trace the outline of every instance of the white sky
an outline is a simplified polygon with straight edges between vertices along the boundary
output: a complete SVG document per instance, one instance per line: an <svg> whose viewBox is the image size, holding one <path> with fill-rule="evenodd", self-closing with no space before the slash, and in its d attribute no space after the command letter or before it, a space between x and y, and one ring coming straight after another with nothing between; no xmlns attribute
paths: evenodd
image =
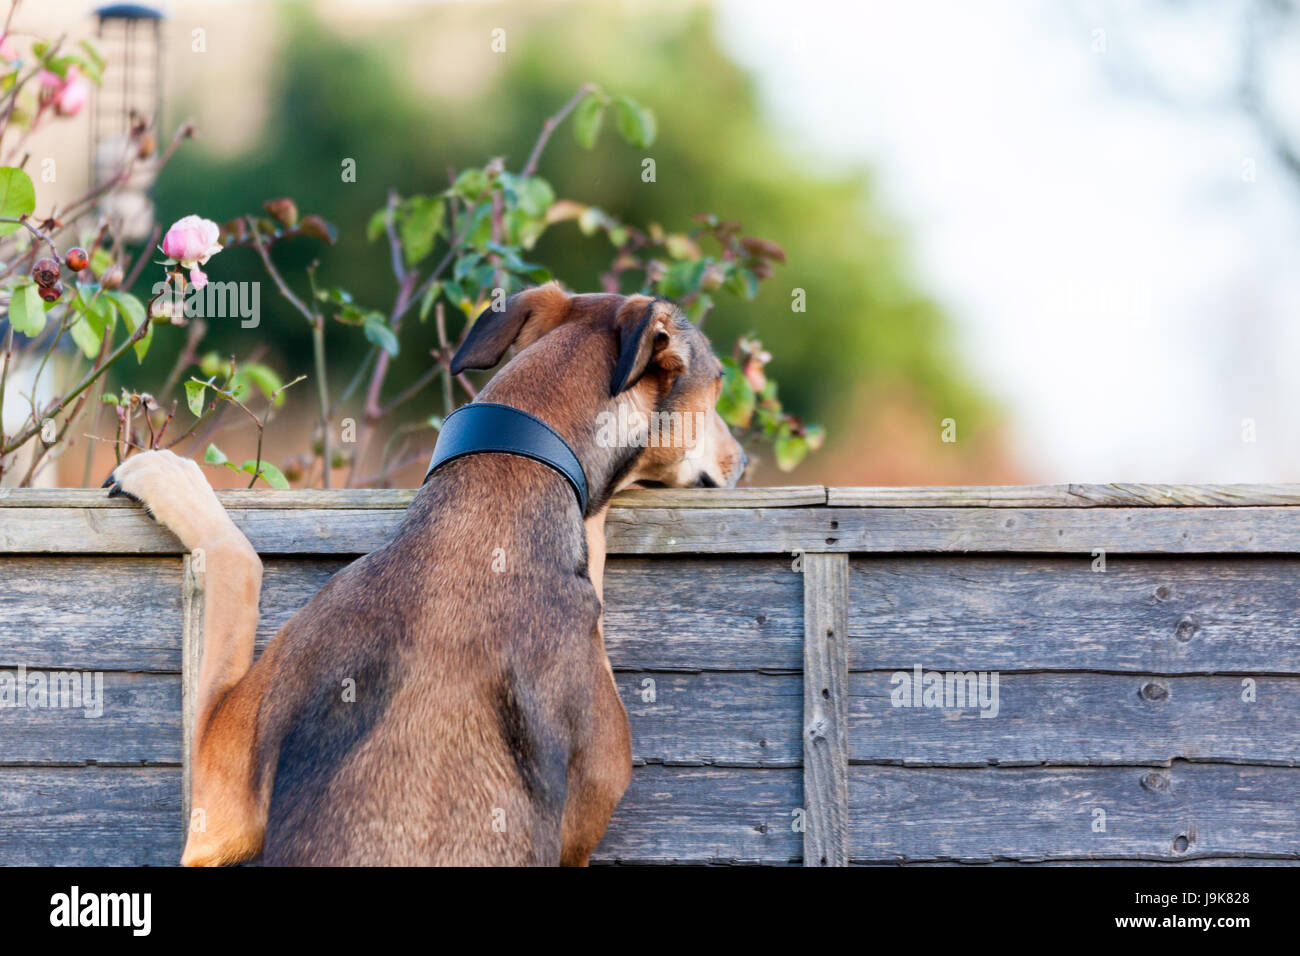
<svg viewBox="0 0 1300 956"><path fill-rule="evenodd" d="M1213 88L1233 71L1236 44L1218 21L1153 22L1148 15L1118 21L1106 8L1042 2L765 2L724 0L720 8L719 40L756 75L775 123L810 153L872 167L880 200L909 229L918 281L944 304L959 329L962 355L1011 417L1016 450L1033 479L1044 481L1300 481L1300 377L1293 372L1300 349L1300 187L1287 179L1247 122L1223 112L1179 109L1121 90L1100 60L1132 47L1190 96ZM1296 116L1300 87L1292 73L1287 113ZM1106 53L1093 53L1095 29L1106 30ZM1243 419L1254 419L1257 441L1243 442ZM1246 159L1256 163L1256 182L1242 180Z"/></svg>

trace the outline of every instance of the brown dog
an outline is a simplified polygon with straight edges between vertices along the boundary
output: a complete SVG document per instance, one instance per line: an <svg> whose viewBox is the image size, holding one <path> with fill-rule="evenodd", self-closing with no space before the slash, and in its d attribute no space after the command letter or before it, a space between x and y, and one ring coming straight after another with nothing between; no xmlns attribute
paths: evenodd
<svg viewBox="0 0 1300 956"><path fill-rule="evenodd" d="M722 371L705 338L670 302L642 296L569 295L553 284L514 295L504 311L482 314L454 359L454 368L491 368L513 344L519 352L491 381L479 398L521 409L549 423L577 453L591 490L586 515L562 475L531 459L496 453L459 458L438 469L418 492L390 543L337 573L252 663L262 565L193 462L162 452L139 453L116 468L113 491L138 499L191 550L202 549L206 568L204 646L196 705L191 792L195 815L181 861L189 865L225 864L261 855L267 864L586 864L630 778L630 735L607 659L600 627L605 515L611 494L639 479L670 485L733 485L745 466L743 453L715 411Z"/></svg>

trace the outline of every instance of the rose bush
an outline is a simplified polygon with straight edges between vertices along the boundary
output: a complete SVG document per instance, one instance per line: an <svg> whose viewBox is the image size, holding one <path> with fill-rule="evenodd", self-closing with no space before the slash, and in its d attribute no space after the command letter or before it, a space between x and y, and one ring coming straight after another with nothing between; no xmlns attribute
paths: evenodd
<svg viewBox="0 0 1300 956"><path fill-rule="evenodd" d="M481 313L518 289L553 278L547 266L529 259L547 229L575 227L609 258L601 283L607 291L654 293L677 302L703 327L718 294L750 300L786 257L777 243L744 234L740 224L702 213L686 228L629 224L601 208L556 195L538 167L554 129L571 117L577 142L594 149L605 120L628 142L647 147L655 136L656 118L645 106L587 83L547 121L524 165L512 172L500 158L455 174L441 193L403 196L393 192L366 227L371 240L388 244L394 283L393 301L384 309L359 302L345 289L329 285L318 262L292 276L276 265L276 247L291 240L333 245L338 230L318 214L302 215L291 196L266 200L261 210L218 225L198 210L163 230L157 224L144 248L134 249L98 211L102 197L123 186L140 163L161 167L194 129L184 123L160 153L149 124L136 120L119 171L69 206L38 219L34 184L20 166L0 166L0 291L9 297L0 364L0 423L9 371L21 365L36 368L18 427L0 428L0 478L25 485L77 442L70 428L78 420L121 458L139 449L182 446L206 461L278 487L334 484L336 471L345 485L386 484L398 469L425 456L433 434L459 402L474 397L481 380L451 373L450 361L464 333ZM207 287L211 258L226 248L252 248L283 300L311 327L312 367L287 383L267 363L204 351L205 317L189 315L184 295ZM88 40L68 54L57 44L33 43L28 58L9 37L0 37L6 94L0 95L0 150L10 128L31 129L79 114L105 63ZM821 443L823 433L784 411L767 367L772 358L756 337L741 338L727 359L719 411L747 443L770 440L777 466L787 471ZM105 375L130 353L143 362L157 328L175 328L185 339L175 366L156 390L105 390ZM316 431L302 448L277 448L268 462L261 443L270 417L285 403L287 388L309 377L314 388ZM393 389L388 380L391 360L401 349L403 323L433 321L439 343L424 374ZM38 385L51 357L70 342L88 368L69 389L38 401ZM256 456L237 465L214 441L232 408L256 433ZM327 345L358 356L342 390L331 392ZM104 404L114 411L112 435L97 435ZM154 248L161 253L162 280L146 277ZM127 291L140 279L154 289L146 302ZM438 413L411 417L408 409L430 399ZM358 423L355 436L340 430L347 419ZM13 472L21 450L28 454L20 473ZM69 236L73 246L61 254L58 244Z"/></svg>

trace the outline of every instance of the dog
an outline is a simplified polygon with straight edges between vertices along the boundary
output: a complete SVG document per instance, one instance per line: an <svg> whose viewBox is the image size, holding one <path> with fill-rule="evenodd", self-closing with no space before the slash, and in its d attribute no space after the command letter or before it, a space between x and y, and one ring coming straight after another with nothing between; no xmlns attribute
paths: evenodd
<svg viewBox="0 0 1300 956"><path fill-rule="evenodd" d="M455 458L430 473L389 542L335 574L252 662L262 568L258 555L221 506L196 464L164 450L140 453L120 463L105 485L136 500L205 562L204 633L194 721L191 804L202 826L191 825L180 862L193 866L230 864L259 857L264 865L586 865L631 777L630 731L604 647L601 621L606 515L611 495L637 481L670 486L733 486L745 468L745 454L715 410L723 370L704 335L669 301L644 295L570 294L552 283L518 293L476 320L452 361L452 371L494 368L512 346L516 355L498 371L475 401L510 406L546 422L577 454L590 494L584 511L564 475L544 463L514 454L487 453ZM610 441L610 422L632 422L630 433ZM657 441L645 440L657 421Z"/></svg>

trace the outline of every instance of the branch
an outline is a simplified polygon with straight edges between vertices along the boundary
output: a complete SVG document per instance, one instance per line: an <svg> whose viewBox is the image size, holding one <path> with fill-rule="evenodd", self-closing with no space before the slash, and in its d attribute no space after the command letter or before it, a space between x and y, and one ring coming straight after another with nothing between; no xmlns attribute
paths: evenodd
<svg viewBox="0 0 1300 956"><path fill-rule="evenodd" d="M544 121L541 132L520 175L524 177L532 176L537 170L541 155L555 129L586 96L595 91L595 85L590 83L584 83L567 103L555 114Z"/></svg>

